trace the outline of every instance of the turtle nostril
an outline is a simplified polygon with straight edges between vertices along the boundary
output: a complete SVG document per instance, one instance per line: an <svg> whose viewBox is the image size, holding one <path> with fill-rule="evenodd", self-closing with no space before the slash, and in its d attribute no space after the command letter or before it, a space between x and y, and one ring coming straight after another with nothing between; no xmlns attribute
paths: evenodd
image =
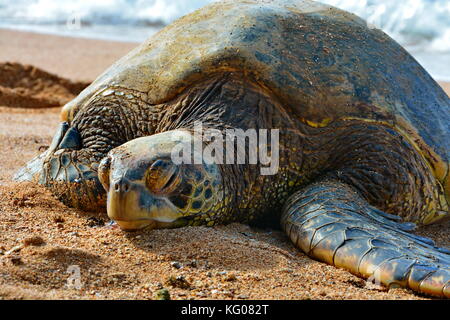
<svg viewBox="0 0 450 320"><path fill-rule="evenodd" d="M117 192L128 192L130 188L130 186L128 182L122 180L118 180L114 185L114 190Z"/></svg>

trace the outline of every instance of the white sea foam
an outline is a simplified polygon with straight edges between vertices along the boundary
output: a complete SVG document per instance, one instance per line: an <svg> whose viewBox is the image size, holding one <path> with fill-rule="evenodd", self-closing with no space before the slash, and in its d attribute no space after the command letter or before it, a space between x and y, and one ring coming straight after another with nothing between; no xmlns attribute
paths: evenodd
<svg viewBox="0 0 450 320"><path fill-rule="evenodd" d="M428 71L435 79L450 81L450 0L403 0L399 1L385 0L322 0L320 1L351 12L365 19L369 23L381 29L405 47Z"/></svg>
<svg viewBox="0 0 450 320"><path fill-rule="evenodd" d="M434 43L429 49L443 51L450 51L450 1L446 0L404 0L400 1L384 0L323 0L321 1L354 13L380 28L398 41L409 46L430 43Z"/></svg>
<svg viewBox="0 0 450 320"><path fill-rule="evenodd" d="M0 0L0 27L6 27L18 29L86 37L113 39L125 41L142 41L166 24L215 0L80 0L66 1L44 0ZM383 30L409 50L435 78L450 81L450 0L404 0L400 1L384 0L322 0L320 1L354 13Z"/></svg>
<svg viewBox="0 0 450 320"><path fill-rule="evenodd" d="M0 0L0 18L18 22L43 24L56 23L63 23L68 19L75 15L80 16L84 22L88 23L105 24L123 24L142 25L158 23L169 23L175 19L207 4L213 0L191 0L187 1L183 0L94 0L59 1L51 0Z"/></svg>

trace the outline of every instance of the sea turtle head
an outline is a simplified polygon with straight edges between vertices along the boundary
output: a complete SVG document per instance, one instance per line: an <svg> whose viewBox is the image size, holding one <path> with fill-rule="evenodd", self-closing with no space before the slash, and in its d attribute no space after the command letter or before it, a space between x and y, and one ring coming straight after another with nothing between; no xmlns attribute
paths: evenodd
<svg viewBox="0 0 450 320"><path fill-rule="evenodd" d="M182 130L174 130L150 136L134 139L110 151L106 157L101 161L98 171L99 178L107 193L107 208L108 216L117 223L124 230L134 230L146 227L157 228L177 227L197 222L212 225L214 219L213 215L221 205L223 201L223 192L221 174L217 164L200 161L188 161L194 153L193 143L195 138L190 132Z"/></svg>

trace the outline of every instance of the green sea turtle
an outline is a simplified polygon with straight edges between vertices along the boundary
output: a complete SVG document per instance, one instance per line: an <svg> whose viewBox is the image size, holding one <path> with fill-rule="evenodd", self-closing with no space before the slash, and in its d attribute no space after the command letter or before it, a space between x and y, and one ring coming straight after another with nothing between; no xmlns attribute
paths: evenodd
<svg viewBox="0 0 450 320"><path fill-rule="evenodd" d="M352 14L311 1L271 1L239 0L213 3L172 23L117 62L63 109L61 126L49 149L18 172L16 180L38 179L68 205L90 210L106 209L109 216L125 230L239 222L248 223L269 223L281 225L294 244L311 257L345 269L364 278L374 278L384 284L408 287L417 292L450 298L450 256L448 250L436 247L431 240L408 233L416 226L433 223L449 216L450 182L449 174L450 100L434 80L402 47L381 31L367 26L366 22ZM261 175L261 163L222 164L204 159L198 163L174 163L172 155L175 147L198 143L205 148L214 142L196 138L193 130L197 120L206 129L217 129L222 135L228 129L279 129L278 171L271 175Z"/></svg>

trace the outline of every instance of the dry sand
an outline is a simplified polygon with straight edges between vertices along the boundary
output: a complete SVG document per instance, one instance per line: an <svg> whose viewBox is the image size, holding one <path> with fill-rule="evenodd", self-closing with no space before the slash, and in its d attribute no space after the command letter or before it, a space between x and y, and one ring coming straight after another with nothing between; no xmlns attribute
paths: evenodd
<svg viewBox="0 0 450 320"><path fill-rule="evenodd" d="M425 299L405 289L366 288L364 281L347 272L310 259L292 246L284 234L276 230L261 230L238 224L210 228L190 227L172 230L160 230L125 233L110 225L105 214L87 213L68 208L53 198L44 188L31 184L19 184L11 181L12 174L28 160L49 144L58 124L59 108L37 109L24 109L0 107L0 258L0 299L152 299L159 288L167 287L173 299ZM0 30L0 62L18 62L35 66L75 81L91 81L109 65L132 48L135 44L78 39ZM433 238L439 245L450 247L450 221L442 225L423 228L417 233ZM79 267L82 289L69 288L71 272L71 266Z"/></svg>
<svg viewBox="0 0 450 320"><path fill-rule="evenodd" d="M18 62L33 65L51 73L54 73L62 77L77 81L92 81L108 67L119 58L123 56L139 44L136 43L123 43L111 41L103 41L88 39L84 39L51 35L43 35L34 33L13 31L4 29L0 29L0 62Z"/></svg>
<svg viewBox="0 0 450 320"><path fill-rule="evenodd" d="M0 63L0 105L18 108L35 108L58 107L68 102L74 98L85 88L89 85L89 82L74 82L49 73L33 66L6 62L8 63Z"/></svg>

